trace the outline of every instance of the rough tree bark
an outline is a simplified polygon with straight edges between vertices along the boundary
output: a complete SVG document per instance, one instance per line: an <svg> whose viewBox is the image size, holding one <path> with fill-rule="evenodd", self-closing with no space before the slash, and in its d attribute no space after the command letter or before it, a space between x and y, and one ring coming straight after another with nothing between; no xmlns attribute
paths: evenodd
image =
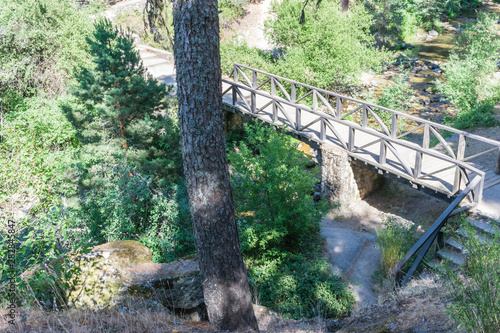
<svg viewBox="0 0 500 333"><path fill-rule="evenodd" d="M246 269L242 258L235 219L227 160L223 123L219 37L218 4L217 0L175 0L173 9L174 27L174 51L177 74L177 95L178 99L184 169L188 191L196 245L203 281L204 295L210 321L217 329L235 331L258 331L258 325L253 310Z"/></svg>

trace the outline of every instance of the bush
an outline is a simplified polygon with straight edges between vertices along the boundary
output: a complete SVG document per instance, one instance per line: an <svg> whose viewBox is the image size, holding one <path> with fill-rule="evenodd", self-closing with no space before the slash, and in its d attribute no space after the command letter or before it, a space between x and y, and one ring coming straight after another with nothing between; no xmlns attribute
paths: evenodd
<svg viewBox="0 0 500 333"><path fill-rule="evenodd" d="M476 235L474 228L464 220L461 227L470 237L463 240L464 249L468 252L465 265L456 270L449 266L446 271L448 287L450 292L452 304L449 308L450 315L455 320L468 332L500 332L500 277L499 273L500 267L499 255L500 251L500 229L496 228L496 236L488 242L481 241Z"/></svg>
<svg viewBox="0 0 500 333"><path fill-rule="evenodd" d="M414 94L408 81L408 72L403 72L403 74L394 77L392 83L384 87L378 98L378 105L401 112L405 112L410 108L409 101ZM381 110L375 110L386 126L390 128L392 121L392 114L389 112ZM398 118L398 133L402 133L406 132L407 122L407 118Z"/></svg>
<svg viewBox="0 0 500 333"><path fill-rule="evenodd" d="M272 2L272 8L275 13L274 18L265 23L267 36L278 46L284 49L284 58L277 61L277 73L282 76L322 88L329 88L356 83L361 72L373 68L377 68L387 59L387 53L374 49L374 39L370 32L370 24L372 17L363 6L355 3L350 6L348 14L342 13L339 1L328 0L322 1L316 6L315 2L310 2L305 8L304 23L300 24L299 20L304 3L302 0L281 1Z"/></svg>
<svg viewBox="0 0 500 333"><path fill-rule="evenodd" d="M77 9L77 5L74 1L66 0L44 0L35 2L26 0L0 0L1 11L0 16L0 66L2 70L0 74L0 96L15 101L18 97L32 96L39 92L44 92L52 96L58 95L66 89L66 83L70 80L73 66L80 64L89 64L89 58L85 51L85 37L91 33L93 28L89 15L97 10L91 6L83 9Z"/></svg>
<svg viewBox="0 0 500 333"><path fill-rule="evenodd" d="M194 246L187 194L184 185L171 184L160 189L154 185L152 176L143 177L132 168L122 164L112 165L104 164L93 165L91 172L84 177L96 179L92 189L86 192L78 210L74 215L72 225L87 230L81 244L88 243L95 245L113 241L132 239L137 240L150 248L153 253L153 261L158 262L169 261L194 252Z"/></svg>
<svg viewBox="0 0 500 333"><path fill-rule="evenodd" d="M459 114L454 122L456 127L463 128L472 127L480 125L486 126L495 124L492 106L500 100L500 87L498 83L494 83L491 76L496 70L497 55L500 48L500 41L496 33L496 20L493 16L481 15L477 23L468 25L456 41L456 47L453 51L445 68L446 82L438 82L438 88L445 93L459 110Z"/></svg>
<svg viewBox="0 0 500 333"><path fill-rule="evenodd" d="M240 214L238 221L241 226L242 240L242 249L248 256L263 257L272 257L281 250L294 252L311 242L319 233L319 225L322 215L326 210L325 204L313 205L312 193L316 179L313 174L304 170L306 160L301 152L296 149L298 142L263 125L256 124L252 126L245 125L247 137L246 142L240 142L237 152L229 152L229 159L233 167L232 183L234 188L235 204L236 213ZM250 216L245 212L253 212Z"/></svg>
<svg viewBox="0 0 500 333"><path fill-rule="evenodd" d="M384 277L392 281L392 271L403 257L411 248L414 244L416 240L415 229L416 225L408 226L405 225L396 221L395 218L388 217L384 223L384 227L377 230L377 239L376 243L382 255L382 265L381 270Z"/></svg>
<svg viewBox="0 0 500 333"><path fill-rule="evenodd" d="M238 143L234 151L229 151L229 159L232 165L232 182L237 220L239 227L241 247L249 272L251 285L259 295L259 301L286 316L298 319L304 316L309 317L319 315L318 308L327 316L332 317L348 314L355 300L339 277L333 275L328 263L321 255L320 221L327 208L325 202L314 203L311 195L316 181L314 173L305 169L307 159L296 149L298 142L287 136L261 124L245 125L246 141Z"/></svg>

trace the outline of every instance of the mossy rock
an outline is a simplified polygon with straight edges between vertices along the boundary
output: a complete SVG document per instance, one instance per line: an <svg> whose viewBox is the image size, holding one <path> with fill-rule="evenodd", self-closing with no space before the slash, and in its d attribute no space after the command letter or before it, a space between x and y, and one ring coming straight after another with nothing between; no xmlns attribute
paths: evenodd
<svg viewBox="0 0 500 333"><path fill-rule="evenodd" d="M36 272L48 272L56 282L59 295L58 307L66 305L71 307L82 308L100 309L124 304L131 297L153 300L173 310L181 310L187 313L194 309L204 309L202 281L198 263L195 258L183 258L170 263L160 264L152 263L152 255L150 250L142 244L136 241L125 240L112 242L100 245L86 251L81 250L68 254L53 261L23 274L24 278L35 280ZM36 283L40 284L41 279L37 278ZM46 307L53 307L49 303Z"/></svg>

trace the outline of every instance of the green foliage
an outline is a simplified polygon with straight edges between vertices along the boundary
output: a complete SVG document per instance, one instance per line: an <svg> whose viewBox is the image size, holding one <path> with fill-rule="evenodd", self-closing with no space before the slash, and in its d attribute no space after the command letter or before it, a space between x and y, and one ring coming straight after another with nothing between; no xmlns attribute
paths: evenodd
<svg viewBox="0 0 500 333"><path fill-rule="evenodd" d="M394 77L392 83L384 87L378 99L378 105L401 112L407 111L410 107L409 102L410 98L413 96L413 92L408 81L409 72L403 72L403 74ZM390 128L392 121L392 113L381 110L375 110L385 125ZM398 132L402 133L406 132L407 123L406 122L406 118L398 118Z"/></svg>
<svg viewBox="0 0 500 333"><path fill-rule="evenodd" d="M489 15L481 15L477 23L468 25L456 41L456 47L453 51L445 68L446 81L438 83L438 88L448 96L459 111L456 119L451 120L457 128L464 128L478 126L491 126L496 124L493 115L493 105L500 101L500 86L492 79L492 75L496 70L497 55L500 48L500 41L496 33L496 18Z"/></svg>
<svg viewBox="0 0 500 333"><path fill-rule="evenodd" d="M235 20L244 16L244 11L243 7L248 4L249 0L218 0L219 11L220 9L221 25L224 26L230 26Z"/></svg>
<svg viewBox="0 0 500 333"><path fill-rule="evenodd" d="M348 314L354 301L352 295L339 278L333 275L327 261L321 258L320 220L327 208L325 202L314 203L311 194L316 180L314 172L305 169L306 159L297 148L298 142L287 136L261 124L245 125L246 138L245 142L240 142L234 150L229 152L229 159L232 164L232 183L242 251L246 260L252 286L258 291L261 302L288 317L298 318L318 315L318 306L329 318Z"/></svg>
<svg viewBox="0 0 500 333"><path fill-rule="evenodd" d="M272 55L257 48L250 47L243 41L237 39L239 38L233 38L226 41L221 41L220 47L221 59L221 68L223 73L228 74L233 70L234 63L244 64L251 67L260 69L261 71L274 72L273 61Z"/></svg>
<svg viewBox="0 0 500 333"><path fill-rule="evenodd" d="M182 182L182 166L180 154L179 130L175 116L166 110L168 93L165 86L147 75L138 54L134 49L131 38L122 34L108 21L101 21L96 24L94 39L87 40L96 65L94 69L83 69L76 74L79 85L74 91L85 107L68 108L67 112L78 132L80 140L84 146L80 151L77 177L80 187L81 203L75 214L73 223L88 231L88 236L81 240L95 244L118 240L137 239L152 249L155 261L165 261L190 252L194 250L187 197Z"/></svg>
<svg viewBox="0 0 500 333"><path fill-rule="evenodd" d="M76 132L61 110L60 105L68 100L68 96L63 96L58 99L35 98L25 99L23 105L19 105L14 111L8 113L0 129L0 166L2 170L0 174L0 201L8 200L13 194L29 193L45 199L45 204L49 205L57 194L54 189L63 184L63 177L64 171L72 161L72 154L79 145ZM57 190L62 191L63 187Z"/></svg>
<svg viewBox="0 0 500 333"><path fill-rule="evenodd" d="M382 256L381 264L382 262L381 272L384 277L390 279L392 278L391 272L402 258L409 251L416 241L415 232L416 225L408 226L398 222L394 218L388 217L384 223L384 227L377 230L377 247L380 249Z"/></svg>
<svg viewBox="0 0 500 333"><path fill-rule="evenodd" d="M73 213L72 224L86 231L84 241L94 245L112 241L121 240L136 239L151 249L153 253L153 259L157 262L165 262L193 252L194 246L187 194L184 185L169 184L159 189L153 182L153 176L144 177L132 167L121 164L113 165L102 163L93 166L91 170L86 170L85 178L94 178L93 188L86 192L78 210Z"/></svg>
<svg viewBox="0 0 500 333"><path fill-rule="evenodd" d="M0 94L9 109L22 97L31 96L39 92L44 92L50 95L57 95L65 90L66 82L71 79L71 70L75 64L88 64L89 60L85 50L85 37L91 34L93 28L89 15L95 12L95 8L89 7L78 9L76 3L70 0L40 0L35 2L26 0L0 0L0 6L2 10L0 14L0 74Z"/></svg>
<svg viewBox="0 0 500 333"><path fill-rule="evenodd" d="M310 194L316 181L314 174L304 171L305 161L301 152L296 149L298 142L294 143L290 137L279 133L263 125L245 126L247 137L246 142L240 142L237 152L229 152L229 159L233 166L233 174L232 181L234 189L236 213L255 212L251 215L238 217L242 232L242 249L248 255L252 255L264 258L272 257L281 250L292 252L308 244L319 232L319 224L322 214L325 210L325 205L312 205L312 198Z"/></svg>
<svg viewBox="0 0 500 333"><path fill-rule="evenodd" d="M165 107L165 101L167 94L165 85L158 82L151 75L147 75L140 59L139 53L133 47L133 41L131 37L123 34L107 20L103 20L96 23L93 39L87 38L87 42L90 47L90 54L94 57L95 69L82 68L76 75L79 84L73 93L89 106L89 110L98 114L120 133L125 141L123 148L127 147L126 127L136 118L142 118L146 115L150 115Z"/></svg>
<svg viewBox="0 0 500 333"><path fill-rule="evenodd" d="M439 22L446 15L452 18L456 17L462 9L478 6L483 1L475 0L394 0L365 0L364 4L368 11L374 15L374 22L372 29L380 34L385 39L387 34L393 35L404 41L410 40L414 38L417 31L420 27L427 31L434 29L439 29Z"/></svg>
<svg viewBox="0 0 500 333"><path fill-rule="evenodd" d="M294 255L287 253L282 260L270 260L260 265L253 265L247 262L251 286L257 291L260 303L269 307L286 317L297 319L320 316L324 318L337 318L349 314L354 303L354 297L340 277L333 274L330 264L324 259L312 258L302 255Z"/></svg>
<svg viewBox="0 0 500 333"><path fill-rule="evenodd" d="M464 249L468 252L465 265L457 270L450 267L446 270L447 284L450 291L452 305L449 308L450 315L455 320L468 332L496 332L500 331L500 278L499 272L500 266L499 256L500 250L500 231L498 227L493 229L497 235L487 242L481 240L472 226L466 221L462 221L461 227L470 237L463 240Z"/></svg>
<svg viewBox="0 0 500 333"><path fill-rule="evenodd" d="M327 88L356 83L360 73L371 68L377 68L387 59L387 53L373 48L374 39L370 32L370 23L373 17L365 10L364 6L354 3L350 6L348 15L341 12L340 2L331 0L322 1L318 6L313 2L305 6L305 19L303 25L298 22L304 3L300 0L273 2L272 7L275 12L274 18L265 23L267 36L278 46L283 49L284 57L278 59L275 72L282 76L323 88Z"/></svg>

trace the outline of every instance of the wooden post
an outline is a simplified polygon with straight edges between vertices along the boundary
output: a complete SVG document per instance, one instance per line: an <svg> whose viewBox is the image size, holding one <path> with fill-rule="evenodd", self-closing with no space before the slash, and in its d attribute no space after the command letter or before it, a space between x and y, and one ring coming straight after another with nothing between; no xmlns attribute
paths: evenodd
<svg viewBox="0 0 500 333"><path fill-rule="evenodd" d="M363 128L367 127L367 107L364 103L363 107L362 122L362 126Z"/></svg>
<svg viewBox="0 0 500 333"><path fill-rule="evenodd" d="M275 80L272 76L271 79L271 95L273 99L272 106L272 110L273 114L272 119L275 123L278 117L277 107L274 97L276 94L276 87Z"/></svg>
<svg viewBox="0 0 500 333"><path fill-rule="evenodd" d="M391 131L391 138L396 138L397 134L397 126L398 118L396 114L394 113L392 114Z"/></svg>
<svg viewBox="0 0 500 333"><path fill-rule="evenodd" d="M301 109L298 107L295 108L296 116L296 122L295 129L298 131L302 130L301 129ZM295 83L292 83L291 86L291 96L290 94L291 101L292 103L296 103L296 87Z"/></svg>
<svg viewBox="0 0 500 333"><path fill-rule="evenodd" d="M251 112L253 115L256 111L256 93L252 91L251 94ZM257 73L256 71L252 71L252 88L255 89L257 88L257 83L258 85L257 78Z"/></svg>
<svg viewBox="0 0 500 333"><path fill-rule="evenodd" d="M349 134L348 149L351 153L354 149L355 143L355 129L353 127L349 127Z"/></svg>
<svg viewBox="0 0 500 333"><path fill-rule="evenodd" d="M457 161L462 161L465 155L466 141L466 137L462 134L460 134L459 140L456 157L457 157ZM454 184L453 189L453 193L455 193L460 190L461 179L461 174L460 167L457 165L455 173Z"/></svg>
<svg viewBox="0 0 500 333"><path fill-rule="evenodd" d="M386 144L385 140L381 139L380 152L379 160L379 164L382 165L386 164L387 147Z"/></svg>
<svg viewBox="0 0 500 333"><path fill-rule="evenodd" d="M236 89L237 89L233 84L232 91L232 101L233 106L235 106L237 102L237 93ZM234 66L233 73L233 81L236 83L238 83L239 80L238 75L238 71L236 63Z"/></svg>
<svg viewBox="0 0 500 333"><path fill-rule="evenodd" d="M336 115L338 119L342 119L342 101L340 97L337 97L336 107L337 115Z"/></svg>
<svg viewBox="0 0 500 333"><path fill-rule="evenodd" d="M318 101L317 93L314 89L313 92L313 110L316 111L317 111Z"/></svg>
<svg viewBox="0 0 500 333"><path fill-rule="evenodd" d="M495 173L500 175L500 146L498 150L498 155L496 167Z"/></svg>
<svg viewBox="0 0 500 333"><path fill-rule="evenodd" d="M321 127L320 130L320 140L324 142L326 139L326 123L324 118L322 118L320 122Z"/></svg>
<svg viewBox="0 0 500 333"><path fill-rule="evenodd" d="M416 154L415 166L414 171L414 178L417 179L421 176L422 165L424 156L425 155L421 152L417 151ZM424 134L423 139L422 148L427 149L429 148L430 140L430 129L429 124L426 123L424 126Z"/></svg>

